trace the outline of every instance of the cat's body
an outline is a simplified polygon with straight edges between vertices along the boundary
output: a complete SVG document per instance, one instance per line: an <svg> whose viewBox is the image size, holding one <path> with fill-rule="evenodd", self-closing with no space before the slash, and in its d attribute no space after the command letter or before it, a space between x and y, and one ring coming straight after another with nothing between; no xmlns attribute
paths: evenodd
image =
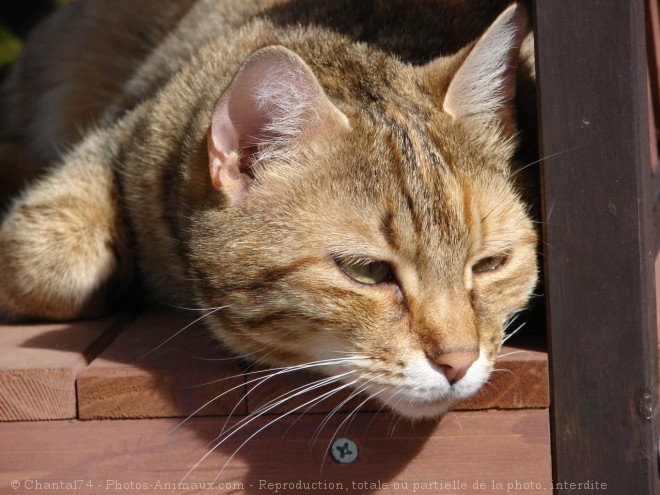
<svg viewBox="0 0 660 495"><path fill-rule="evenodd" d="M525 305L536 279L535 232L513 180L515 64L527 24L520 8L508 8L476 45L470 44L506 5L473 11L479 2L367 2L152 0L143 2L90 0L76 2L38 30L6 85L3 159L33 163L38 176L9 207L0 230L0 311L12 317L74 318L99 313L139 277L155 301L179 306L210 308L206 323L232 349L279 366L327 360L321 368L412 417L442 414L453 401L473 394L487 378L501 343L505 319Z"/></svg>

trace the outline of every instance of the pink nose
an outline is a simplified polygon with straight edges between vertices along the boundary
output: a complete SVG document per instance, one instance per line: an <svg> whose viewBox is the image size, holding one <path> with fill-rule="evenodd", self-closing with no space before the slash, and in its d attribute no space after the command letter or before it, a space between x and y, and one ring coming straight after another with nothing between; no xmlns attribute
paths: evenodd
<svg viewBox="0 0 660 495"><path fill-rule="evenodd" d="M479 358L479 351L472 351L470 352L452 352L444 354L431 358L442 370L450 384L452 385L464 377L471 365Z"/></svg>

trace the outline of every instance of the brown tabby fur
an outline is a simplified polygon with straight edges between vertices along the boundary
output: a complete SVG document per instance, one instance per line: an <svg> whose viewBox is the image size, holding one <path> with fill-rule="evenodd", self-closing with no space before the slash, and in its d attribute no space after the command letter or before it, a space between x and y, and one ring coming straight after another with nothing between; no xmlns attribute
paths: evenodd
<svg viewBox="0 0 660 495"><path fill-rule="evenodd" d="M18 153L26 175L41 175L9 203L0 231L0 310L10 317L66 319L99 314L138 277L157 302L211 309L206 324L231 348L279 366L342 357L344 352L368 358L326 370L358 369L366 378L357 384L405 385L405 365L410 356L480 349L490 367L499 351L505 319L525 306L536 280L535 233L513 176L516 140L502 136L501 129L452 118L441 106L451 80L472 49L472 43L506 5L507 1L424 1L198 0L78 0L38 28L4 87L2 174L15 176ZM332 104L347 118L349 126L330 124L306 136L288 154L255 166L253 187L236 205L209 178L207 135L215 105L249 54L271 45L282 45L304 59ZM398 282L367 287L349 279L335 264L336 256L362 256L391 263ZM476 276L469 269L478 259L503 253L510 257L502 269ZM519 67L519 121L528 117L520 98L531 95L528 56ZM413 416L431 414L434 410L404 405L396 409Z"/></svg>

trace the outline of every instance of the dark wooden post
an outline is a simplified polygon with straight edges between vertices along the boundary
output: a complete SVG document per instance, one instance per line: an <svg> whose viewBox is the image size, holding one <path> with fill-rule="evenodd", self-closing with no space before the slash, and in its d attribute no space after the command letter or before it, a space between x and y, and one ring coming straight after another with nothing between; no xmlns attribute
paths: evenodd
<svg viewBox="0 0 660 495"><path fill-rule="evenodd" d="M658 473L658 393L653 231L646 57L643 0L535 0L537 66L542 154L547 157L543 164L546 277L551 362L553 477L562 489L555 493L588 493L583 487L570 489L569 483L607 483L607 493L627 495L660 493Z"/></svg>

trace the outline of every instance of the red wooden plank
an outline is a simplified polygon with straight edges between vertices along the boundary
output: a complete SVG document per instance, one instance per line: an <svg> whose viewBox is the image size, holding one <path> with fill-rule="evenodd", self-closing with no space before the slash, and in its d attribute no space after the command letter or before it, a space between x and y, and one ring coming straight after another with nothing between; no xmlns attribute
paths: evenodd
<svg viewBox="0 0 660 495"><path fill-rule="evenodd" d="M461 410L498 408L503 409L544 408L549 407L549 396L548 363L547 352L530 348L526 346L503 346L494 371L488 383L473 397L456 405L455 409Z"/></svg>
<svg viewBox="0 0 660 495"><path fill-rule="evenodd" d="M185 327L201 314L174 312L150 313L146 312L134 321L78 378L79 417L83 419L161 417L186 416L212 401L197 414L245 414L242 370L236 359L225 352L200 323ZM225 394L218 400L212 400L221 394Z"/></svg>
<svg viewBox="0 0 660 495"><path fill-rule="evenodd" d="M227 394L203 409L200 414L244 414L247 406L240 401L244 395L240 377L241 369L237 361L219 347L200 323L185 330L161 347L158 346L184 327L193 319L189 314L175 313L146 313L131 324L119 338L80 375L78 382L79 410L81 419L159 417L186 416L221 393ZM458 405L459 409L512 408L548 407L547 355L543 352L506 346L489 384L474 398ZM297 372L279 375L264 368L254 368L255 374L246 375L247 405L253 411L279 396L320 379L320 375ZM331 396L307 412L328 412L338 407L338 411L351 412L365 400L360 396L342 404L353 391ZM309 395L301 395L274 409L270 413L285 413L311 399ZM381 409L380 403L369 402L362 405L361 410L373 411ZM320 395L324 390L314 390L314 396ZM197 385L215 381L207 386Z"/></svg>
<svg viewBox="0 0 660 495"><path fill-rule="evenodd" d="M275 483L294 483L290 489L280 488L278 493L353 493L376 494L440 493L456 495L518 493L528 495L550 492L550 456L547 410L463 412L448 415L441 423L411 423L385 415L359 414L342 435L356 442L360 455L353 464L339 465L326 453L334 432L348 416L339 414L333 417L316 442L309 442L324 415L306 415L299 419L284 417L258 434L241 449L222 472L222 468L248 434L237 436L211 454L185 480L190 483L231 483L211 490L192 486L164 491L156 486L180 481L204 454L223 423L221 418L194 418L181 428L171 433L178 420L67 421L43 423L9 423L0 425L0 434L6 447L0 450L0 493L33 493L38 484L82 481L85 493L104 493L122 486L125 493L235 493L254 495L277 492ZM276 417L256 419L247 429L252 434ZM317 487L295 488L297 483L320 483ZM330 483L341 484L341 489L329 489ZM19 490L10 489L12 481L19 484Z"/></svg>
<svg viewBox="0 0 660 495"><path fill-rule="evenodd" d="M116 325L121 325L121 317L101 320L72 323L42 324L0 324L0 421L57 419L76 418L76 398L75 379L98 350L95 349L105 332L115 333Z"/></svg>

